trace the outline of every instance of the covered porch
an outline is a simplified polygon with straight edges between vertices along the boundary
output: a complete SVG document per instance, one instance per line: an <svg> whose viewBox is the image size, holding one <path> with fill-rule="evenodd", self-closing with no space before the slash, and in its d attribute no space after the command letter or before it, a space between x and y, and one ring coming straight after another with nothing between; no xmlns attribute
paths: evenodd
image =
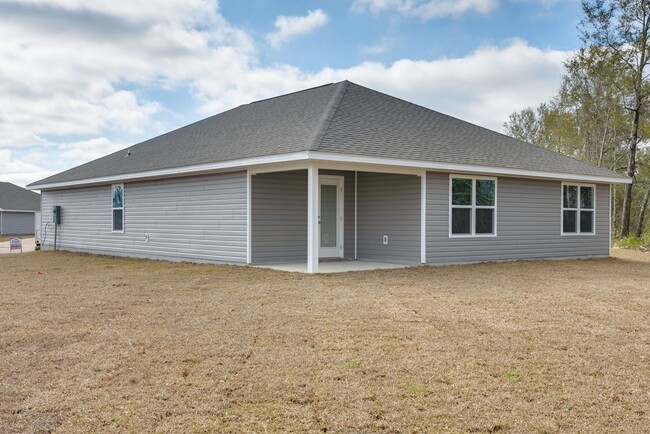
<svg viewBox="0 0 650 434"><path fill-rule="evenodd" d="M417 169L384 166L311 161L300 164L259 166L248 169L248 213L249 219L248 264L284 270L312 273L337 272L383 268L398 268L425 263L425 224L426 172Z"/></svg>

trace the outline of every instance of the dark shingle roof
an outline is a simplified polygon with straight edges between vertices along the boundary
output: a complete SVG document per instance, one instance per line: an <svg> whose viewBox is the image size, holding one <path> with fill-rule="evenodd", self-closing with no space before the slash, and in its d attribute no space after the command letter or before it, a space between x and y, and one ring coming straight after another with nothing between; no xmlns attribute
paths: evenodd
<svg viewBox="0 0 650 434"><path fill-rule="evenodd" d="M127 159L125 149L44 179L30 185L40 185L219 162L251 157L258 157L304 151L322 151L373 157L382 157L559 173L620 178L625 178L615 173L466 122L347 81L343 81L244 105L189 125L130 147L130 154Z"/></svg>
<svg viewBox="0 0 650 434"><path fill-rule="evenodd" d="M442 163L459 164L605 177L624 177L613 172L549 150L530 144L473 124L355 84L350 83L318 150L334 152L429 161Z"/></svg>
<svg viewBox="0 0 650 434"><path fill-rule="evenodd" d="M40 194L30 191L16 185L6 182L0 182L0 209L5 210L34 211L39 211L41 207L41 198Z"/></svg>

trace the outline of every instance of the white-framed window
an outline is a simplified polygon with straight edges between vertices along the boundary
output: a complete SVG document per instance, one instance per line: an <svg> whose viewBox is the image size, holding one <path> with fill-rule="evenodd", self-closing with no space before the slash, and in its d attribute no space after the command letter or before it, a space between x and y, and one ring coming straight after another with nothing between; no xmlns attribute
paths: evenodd
<svg viewBox="0 0 650 434"><path fill-rule="evenodd" d="M472 237L497 236L497 178L479 177L464 175L450 175L449 196L449 237Z"/></svg>
<svg viewBox="0 0 650 434"><path fill-rule="evenodd" d="M590 184L562 183L561 214L561 235L595 235L595 185Z"/></svg>
<svg viewBox="0 0 650 434"><path fill-rule="evenodd" d="M124 184L116 184L112 186L112 232L117 232L124 233Z"/></svg>

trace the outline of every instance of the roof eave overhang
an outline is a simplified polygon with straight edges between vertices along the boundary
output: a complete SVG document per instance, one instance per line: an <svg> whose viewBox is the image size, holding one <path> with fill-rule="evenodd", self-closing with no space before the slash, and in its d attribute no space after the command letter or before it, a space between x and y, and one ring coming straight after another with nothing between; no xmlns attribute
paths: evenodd
<svg viewBox="0 0 650 434"><path fill-rule="evenodd" d="M302 151L293 153L247 158L200 165L171 168L69 181L49 183L36 183L26 186L31 190L44 190L70 188L84 186L107 184L117 182L136 181L159 178L201 174L240 169L263 165L313 161L330 162L341 164L359 164L367 167L376 166L387 166L403 168L460 173L467 173L554 180L587 182L613 184L629 184L633 181L628 177L612 176L598 176L496 167L447 163L418 160L400 159L384 157L371 157L358 155L317 151Z"/></svg>

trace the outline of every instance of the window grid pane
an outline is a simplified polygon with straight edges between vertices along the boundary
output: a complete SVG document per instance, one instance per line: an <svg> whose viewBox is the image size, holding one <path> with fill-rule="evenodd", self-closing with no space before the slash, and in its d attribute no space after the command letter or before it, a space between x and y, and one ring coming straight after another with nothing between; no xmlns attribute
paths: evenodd
<svg viewBox="0 0 650 434"><path fill-rule="evenodd" d="M573 210L563 210L563 233L577 233L577 226L576 228L577 221L576 217L577 211Z"/></svg>
<svg viewBox="0 0 650 434"><path fill-rule="evenodd" d="M113 212L113 231L122 231L123 229L123 209L114 209Z"/></svg>
<svg viewBox="0 0 650 434"><path fill-rule="evenodd" d="M589 210L587 211L580 211L580 233L593 233L593 222L594 212Z"/></svg>
<svg viewBox="0 0 650 434"><path fill-rule="evenodd" d="M476 182L475 206L494 206L495 200L495 181L491 180L477 179Z"/></svg>
<svg viewBox="0 0 650 434"><path fill-rule="evenodd" d="M452 205L472 205L472 179L468 179L454 178L452 181Z"/></svg>
<svg viewBox="0 0 650 434"><path fill-rule="evenodd" d="M469 235L471 232L471 227L470 223L471 217L471 208L452 208L452 234L460 234Z"/></svg>
<svg viewBox="0 0 650 434"><path fill-rule="evenodd" d="M580 189L580 209L593 209L593 187L589 187L581 186Z"/></svg>
<svg viewBox="0 0 650 434"><path fill-rule="evenodd" d="M565 185L563 193L563 208L571 208L575 209L578 205L578 187L573 185Z"/></svg>
<svg viewBox="0 0 650 434"><path fill-rule="evenodd" d="M476 208L475 229L475 233L484 235L487 234L494 234L494 208Z"/></svg>
<svg viewBox="0 0 650 434"><path fill-rule="evenodd" d="M113 208L122 208L123 206L123 187L121 186L113 186L112 189L112 196Z"/></svg>

